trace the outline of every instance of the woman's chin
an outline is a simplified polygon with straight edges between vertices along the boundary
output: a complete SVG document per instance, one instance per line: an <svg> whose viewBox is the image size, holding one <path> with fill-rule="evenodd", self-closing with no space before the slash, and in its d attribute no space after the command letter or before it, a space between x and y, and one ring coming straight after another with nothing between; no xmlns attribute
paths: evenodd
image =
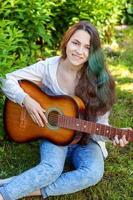
<svg viewBox="0 0 133 200"><path fill-rule="evenodd" d="M70 63L75 66L79 66L83 65L83 62L76 60L70 60Z"/></svg>

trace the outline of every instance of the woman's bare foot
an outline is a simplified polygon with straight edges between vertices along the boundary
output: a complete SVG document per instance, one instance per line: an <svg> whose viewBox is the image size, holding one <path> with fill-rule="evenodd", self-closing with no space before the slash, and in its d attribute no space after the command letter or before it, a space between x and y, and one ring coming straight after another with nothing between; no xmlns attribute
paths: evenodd
<svg viewBox="0 0 133 200"><path fill-rule="evenodd" d="M41 196L41 194L40 190L38 190L36 191L31 193L27 196ZM0 198L0 200L1 200L1 199Z"/></svg>
<svg viewBox="0 0 133 200"><path fill-rule="evenodd" d="M4 200L1 194L0 195L0 200Z"/></svg>

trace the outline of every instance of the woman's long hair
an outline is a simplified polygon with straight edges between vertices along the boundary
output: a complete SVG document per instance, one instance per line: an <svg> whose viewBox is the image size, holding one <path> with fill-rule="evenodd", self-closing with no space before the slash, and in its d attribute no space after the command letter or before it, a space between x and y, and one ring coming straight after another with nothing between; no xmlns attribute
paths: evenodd
<svg viewBox="0 0 133 200"><path fill-rule="evenodd" d="M110 110L115 101L115 84L113 79L111 75L107 69L105 64L104 57L101 47L99 35L97 31L93 25L85 21L79 21L81 22L75 24L71 27L68 30L64 35L61 45L62 59L66 59L67 55L66 54L66 46L69 40L74 33L78 30L83 30L87 32L90 36L90 47L88 60L84 65L80 72L80 79L75 89L75 95L79 96L84 102L86 107L85 112L84 118L88 120L96 121L97 116L101 115Z"/></svg>

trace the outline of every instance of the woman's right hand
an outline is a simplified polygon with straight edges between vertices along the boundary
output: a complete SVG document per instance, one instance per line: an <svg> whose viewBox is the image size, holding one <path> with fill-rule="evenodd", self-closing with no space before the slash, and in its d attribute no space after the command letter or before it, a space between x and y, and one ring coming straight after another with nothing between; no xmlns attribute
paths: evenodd
<svg viewBox="0 0 133 200"><path fill-rule="evenodd" d="M44 127L44 124L48 123L47 119L45 115L45 111L46 113L45 109L42 108L39 103L28 95L24 98L23 104L25 107L27 111L31 117L33 121L39 125L39 126Z"/></svg>

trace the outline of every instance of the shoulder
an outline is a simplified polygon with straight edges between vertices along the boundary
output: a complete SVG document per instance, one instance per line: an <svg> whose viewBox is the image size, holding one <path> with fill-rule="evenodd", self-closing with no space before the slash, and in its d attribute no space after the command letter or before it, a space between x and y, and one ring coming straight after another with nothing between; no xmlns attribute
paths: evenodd
<svg viewBox="0 0 133 200"><path fill-rule="evenodd" d="M45 62L45 64L52 65L54 65L58 63L60 59L60 56L55 56L47 58L42 62Z"/></svg>
<svg viewBox="0 0 133 200"><path fill-rule="evenodd" d="M110 112L111 111L107 111L106 113L97 117L97 122L103 124L107 124L108 125L109 118Z"/></svg>

